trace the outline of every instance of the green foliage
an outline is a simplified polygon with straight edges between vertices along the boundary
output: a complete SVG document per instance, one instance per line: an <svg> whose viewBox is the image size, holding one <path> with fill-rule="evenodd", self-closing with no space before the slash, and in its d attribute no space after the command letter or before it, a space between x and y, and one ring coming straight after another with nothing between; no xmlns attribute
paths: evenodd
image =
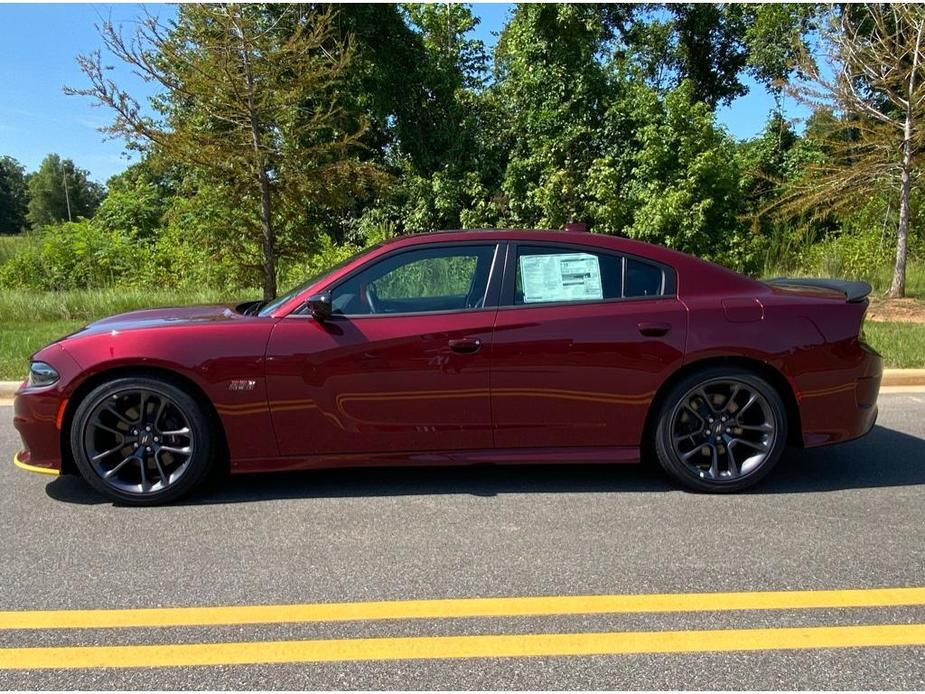
<svg viewBox="0 0 925 694"><path fill-rule="evenodd" d="M0 234L13 234L21 232L25 228L28 205L26 179L24 169L20 163L10 156L1 156L0 161Z"/></svg>
<svg viewBox="0 0 925 694"><path fill-rule="evenodd" d="M0 266L8 260L19 253L31 241L31 236L26 233L21 235L0 235Z"/></svg>
<svg viewBox="0 0 925 694"><path fill-rule="evenodd" d="M375 291L382 300L425 297L462 296L468 294L477 263L477 255L467 256L432 258L422 259L399 267L374 282Z"/></svg>
<svg viewBox="0 0 925 694"><path fill-rule="evenodd" d="M38 171L30 176L28 182L28 192L29 198L27 220L34 228L65 221L92 217L105 194L102 186L89 180L89 172L77 168L70 159L63 160L56 154L49 154L42 162Z"/></svg>
<svg viewBox="0 0 925 694"><path fill-rule="evenodd" d="M756 4L712 3L679 3L668 5L628 5L622 12L610 10L616 57L634 67L647 84L663 92L673 89L686 80L690 82L692 98L715 108L747 93L748 89L743 77L747 72L776 92L793 72L812 26L816 6L793 3ZM609 7L600 11L607 15Z"/></svg>
<svg viewBox="0 0 925 694"><path fill-rule="evenodd" d="M742 30L742 40L748 50L747 65L754 76L779 94L784 83L798 67L800 56L807 49L806 37L812 28L817 10L817 5L800 3L763 3L759 4L735 4L727 6L727 12L737 16L738 23Z"/></svg>
<svg viewBox="0 0 925 694"><path fill-rule="evenodd" d="M668 5L673 17L677 43L672 67L676 69L681 79L689 80L691 87L691 99L708 104L712 108L721 103L728 103L748 90L740 81L740 74L749 56L743 42L744 27L741 16L727 5L714 3L680 3Z"/></svg>
<svg viewBox="0 0 925 694"><path fill-rule="evenodd" d="M105 230L130 232L136 237L144 239L152 239L162 225L162 219L168 208L171 191L170 187L157 177L146 162L134 165L121 174L113 177L109 180L107 193L93 219Z"/></svg>
<svg viewBox="0 0 925 694"><path fill-rule="evenodd" d="M637 130L640 148L633 154L629 167L632 172L624 194L632 218L625 231L631 237L682 249L691 253L739 267L747 266L751 261L747 237L741 230L737 218L740 208L739 172L736 166L734 143L715 126L713 114L705 104L690 100L690 83L684 83L661 102L653 98L632 98L627 101L642 106L641 123Z"/></svg>
<svg viewBox="0 0 925 694"><path fill-rule="evenodd" d="M888 238L898 216L889 191L868 181L837 210L818 203L771 217L768 213L794 185L813 184L812 172L853 162L847 154L858 135L856 125L820 109L799 135L781 113L773 113L759 136L737 144L716 122L715 107L743 93L747 73L776 89L803 68L798 62L820 10L809 5L518 5L498 40L491 79L486 49L471 33L477 21L468 5L351 5L328 15L326 6L183 6L176 27L142 22L139 45L104 25L106 46L163 87L148 121L131 96L106 80L100 56L82 57L94 97L117 110L113 130L145 150L144 160L108 182L108 194L90 221L50 225L14 251L0 249L0 286L48 287L246 288L296 284L381 238L442 228L560 228L572 221L586 222L591 230L663 244L752 273L873 275L891 261ZM68 166L52 155L32 182L50 185L33 206L51 209L57 168ZM922 239L913 226L909 246L918 254ZM911 196L913 214L922 195L916 178Z"/></svg>
<svg viewBox="0 0 925 694"><path fill-rule="evenodd" d="M378 181L377 170L352 156L365 130L365 119L344 109L350 104L340 89L351 57L350 48L335 26L333 7L323 5L181 4L176 21L163 24L150 14L137 25L131 38L110 23L103 23L102 38L109 52L162 91L148 100L155 117L147 116L136 99L108 77L99 51L77 59L90 85L83 89L68 88L68 93L91 97L111 110L116 118L107 131L126 137L130 142L155 149L168 159L188 167L202 183L223 188L236 203L241 220L233 232L246 227L251 243L260 244L260 266L265 299L276 296L277 266L284 234L306 240L319 230L309 223L278 230L276 223L280 216L305 222L321 211L348 207L351 200Z"/></svg>
<svg viewBox="0 0 925 694"><path fill-rule="evenodd" d="M596 58L607 33L599 11L592 5L519 5L500 38L496 60L500 79L497 87L499 104L505 113L505 139L509 144L507 161L500 187L504 199L503 222L519 226L560 227L571 221L587 219L588 212L585 188L588 170L600 152L598 135L602 126L602 108L609 96L605 68Z"/></svg>
<svg viewBox="0 0 925 694"><path fill-rule="evenodd" d="M41 322L30 319L20 322L16 322L0 319L3 328L0 332L0 379L7 380L24 379L27 375L30 355L55 340L79 329L81 323L77 321L53 321Z"/></svg>
<svg viewBox="0 0 925 694"><path fill-rule="evenodd" d="M328 236L321 236L318 241L313 253L307 255L301 260L285 263L282 269L282 278L281 285L287 289L301 284L311 277L316 276L328 269L346 260L360 251L360 247L348 243L342 244L335 244Z"/></svg>
<svg viewBox="0 0 925 694"><path fill-rule="evenodd" d="M89 220L45 226L26 247L0 267L0 286L51 290L106 287L126 283L137 277L139 249L137 242L130 234L106 231Z"/></svg>
<svg viewBox="0 0 925 694"><path fill-rule="evenodd" d="M882 322L866 321L864 325L865 340L883 356L885 368L925 368L925 325L901 322Z"/></svg>

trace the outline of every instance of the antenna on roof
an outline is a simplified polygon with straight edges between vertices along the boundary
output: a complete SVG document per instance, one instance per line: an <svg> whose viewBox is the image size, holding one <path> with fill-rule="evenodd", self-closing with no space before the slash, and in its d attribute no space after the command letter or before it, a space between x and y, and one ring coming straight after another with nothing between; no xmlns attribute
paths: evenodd
<svg viewBox="0 0 925 694"><path fill-rule="evenodd" d="M569 232L573 232L588 233L588 227L586 223L582 222L569 222L564 226L564 231Z"/></svg>

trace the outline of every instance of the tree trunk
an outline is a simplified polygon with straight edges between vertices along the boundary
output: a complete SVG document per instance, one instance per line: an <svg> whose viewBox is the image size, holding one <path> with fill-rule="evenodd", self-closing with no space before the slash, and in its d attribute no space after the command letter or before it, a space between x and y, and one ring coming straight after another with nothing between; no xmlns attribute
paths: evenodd
<svg viewBox="0 0 925 694"><path fill-rule="evenodd" d="M918 76L921 43L925 26L919 18L911 69L909 73L905 103L904 136L902 147L902 159L899 216L899 223L897 233L897 246L893 277L888 296L894 298L905 297L906 264L908 236L910 221L910 205L913 146L913 111L916 100L916 80Z"/></svg>
<svg viewBox="0 0 925 694"><path fill-rule="evenodd" d="M893 277L888 296L892 298L905 297L906 262L908 236L910 217L910 207L911 179L910 172L912 161L911 141L912 133L912 123L911 110L907 109L904 133L899 209L899 223L897 233L897 245Z"/></svg>
<svg viewBox="0 0 925 694"><path fill-rule="evenodd" d="M261 143L261 136L257 113L254 101L254 82L250 62L249 50L242 31L238 28L241 41L241 52L247 89L246 96L254 154L254 162L260 189L261 205L260 217L262 237L263 300L268 301L275 299L277 292L275 234L272 221L272 210L268 169Z"/></svg>
<svg viewBox="0 0 925 694"><path fill-rule="evenodd" d="M277 292L276 269L275 232L272 224L270 190L270 182L266 170L262 169L260 173L262 243L263 259L262 265L263 275L263 299L269 301L275 299Z"/></svg>

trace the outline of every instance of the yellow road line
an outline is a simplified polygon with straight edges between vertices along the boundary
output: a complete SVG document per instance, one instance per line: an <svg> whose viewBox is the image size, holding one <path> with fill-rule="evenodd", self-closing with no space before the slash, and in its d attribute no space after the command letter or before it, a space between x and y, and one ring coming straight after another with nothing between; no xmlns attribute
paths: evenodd
<svg viewBox="0 0 925 694"><path fill-rule="evenodd" d="M124 668L345 661L599 655L873 647L925 645L925 624L761 629L496 635L385 638L120 646L9 648L0 650L0 669Z"/></svg>
<svg viewBox="0 0 925 694"><path fill-rule="evenodd" d="M119 609L108 610L0 611L0 629L43 629L153 627L356 621L439 618L542 616L581 614L632 613L659 613L709 611L875 607L925 605L925 587L838 590L628 595L481 598L308 604Z"/></svg>

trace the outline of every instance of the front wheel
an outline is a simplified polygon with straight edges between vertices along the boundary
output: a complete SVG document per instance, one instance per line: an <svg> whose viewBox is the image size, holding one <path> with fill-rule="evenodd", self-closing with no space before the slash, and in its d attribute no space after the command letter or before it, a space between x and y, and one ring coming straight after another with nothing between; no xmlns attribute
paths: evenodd
<svg viewBox="0 0 925 694"><path fill-rule="evenodd" d="M213 451L209 423L199 404L187 392L167 381L149 377L122 377L100 385L88 394L76 409L71 428L71 448L77 468L89 484L108 497L132 505L154 505L172 501L189 491L204 478L211 466Z"/></svg>
<svg viewBox="0 0 925 694"><path fill-rule="evenodd" d="M654 436L654 449L659 463L668 474L683 485L694 490L710 492L729 492L741 490L754 484L764 477L778 461L786 445L787 435L787 420L784 403L777 391L758 375L744 369L712 367L688 376L672 388L662 403Z"/></svg>

